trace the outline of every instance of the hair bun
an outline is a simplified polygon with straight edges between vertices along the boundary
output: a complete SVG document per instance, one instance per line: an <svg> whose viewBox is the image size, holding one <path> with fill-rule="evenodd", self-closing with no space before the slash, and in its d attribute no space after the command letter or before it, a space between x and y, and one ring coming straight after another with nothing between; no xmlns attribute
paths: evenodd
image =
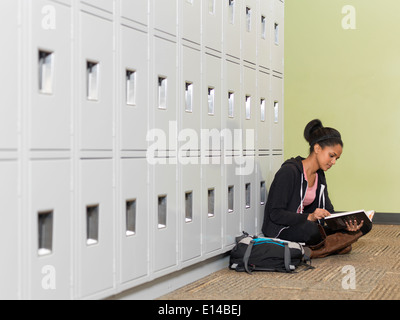
<svg viewBox="0 0 400 320"><path fill-rule="evenodd" d="M318 130L324 127L322 123L319 119L314 119L308 123L304 131L304 138L305 138L307 142L311 143L315 138L315 137L314 133Z"/></svg>

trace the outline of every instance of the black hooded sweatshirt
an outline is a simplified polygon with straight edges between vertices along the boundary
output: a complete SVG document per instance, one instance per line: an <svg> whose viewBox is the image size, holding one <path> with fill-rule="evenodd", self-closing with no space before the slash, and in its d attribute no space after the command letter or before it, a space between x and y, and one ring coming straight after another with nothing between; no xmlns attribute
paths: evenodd
<svg viewBox="0 0 400 320"><path fill-rule="evenodd" d="M265 210L264 219L262 230L263 234L267 237L278 238L281 232L284 230L306 222L309 214L314 212L318 208L323 208L331 213L335 212L333 206L329 198L324 171L320 169L317 171L318 177L318 184L316 192L316 197L313 203L305 207L302 213L297 213L303 204L308 184L304 176L304 171L302 161L305 158L297 157L289 160L285 162L277 173L271 186ZM322 220L318 223L324 223Z"/></svg>

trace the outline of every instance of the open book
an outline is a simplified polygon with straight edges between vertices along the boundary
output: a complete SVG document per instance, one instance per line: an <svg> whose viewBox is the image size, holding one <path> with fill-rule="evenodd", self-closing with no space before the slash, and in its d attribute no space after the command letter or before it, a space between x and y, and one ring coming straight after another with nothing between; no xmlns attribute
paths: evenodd
<svg viewBox="0 0 400 320"><path fill-rule="evenodd" d="M368 225L372 226L372 221L375 211L369 211L360 210L356 211L348 212L333 214L330 216L325 218L325 221L328 227L334 231L347 228L346 221L352 221L356 220L359 225L364 220L364 225Z"/></svg>

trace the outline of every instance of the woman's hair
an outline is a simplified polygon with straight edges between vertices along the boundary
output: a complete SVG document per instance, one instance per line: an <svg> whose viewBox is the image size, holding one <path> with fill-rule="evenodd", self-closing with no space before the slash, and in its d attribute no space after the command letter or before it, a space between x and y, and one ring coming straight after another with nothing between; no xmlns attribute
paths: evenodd
<svg viewBox="0 0 400 320"><path fill-rule="evenodd" d="M308 123L304 131L304 136L306 140L310 146L310 154L314 152L314 148L315 144L319 144L324 149L327 145L332 147L339 144L343 147L343 142L341 138L341 134L335 129L327 127L324 127L322 123L319 119L315 119Z"/></svg>

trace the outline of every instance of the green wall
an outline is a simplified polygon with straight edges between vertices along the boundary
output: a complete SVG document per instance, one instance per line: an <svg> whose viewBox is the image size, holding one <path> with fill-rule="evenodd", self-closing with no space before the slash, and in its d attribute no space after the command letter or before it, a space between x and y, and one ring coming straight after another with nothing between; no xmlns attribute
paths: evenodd
<svg viewBox="0 0 400 320"><path fill-rule="evenodd" d="M314 118L320 118L324 125L336 128L341 132L345 144L343 155L338 162L327 174L329 193L336 210L374 209L378 212L400 213L400 35L400 0L285 0L285 159L297 155L308 156L308 146L303 137L303 131L306 124ZM343 29L342 18L348 23L347 14L342 14L342 8L347 5L355 7L356 29Z"/></svg>

